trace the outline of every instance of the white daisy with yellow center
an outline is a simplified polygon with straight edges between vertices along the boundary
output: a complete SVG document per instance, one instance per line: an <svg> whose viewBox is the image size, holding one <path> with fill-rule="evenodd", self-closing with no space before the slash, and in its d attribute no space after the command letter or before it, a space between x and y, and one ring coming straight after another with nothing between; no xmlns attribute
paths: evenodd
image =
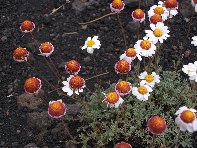
<svg viewBox="0 0 197 148"><path fill-rule="evenodd" d="M137 50L133 48L130 48L126 50L125 53L120 56L120 60L124 60L131 64L131 63L135 58L136 60L136 56L140 61L142 60L139 50Z"/></svg>
<svg viewBox="0 0 197 148"><path fill-rule="evenodd" d="M169 11L169 15L168 18L172 18L172 17L177 15L178 13L178 4L177 7L176 7L172 9L166 9ZM165 3L161 1L158 2L159 5L163 5Z"/></svg>
<svg viewBox="0 0 197 148"><path fill-rule="evenodd" d="M150 96L150 92L152 92L153 91L151 87L145 84L145 82L140 82L140 86L138 87L133 87L132 90L132 94L138 98L136 99L139 99L141 101L147 101L149 96Z"/></svg>
<svg viewBox="0 0 197 148"><path fill-rule="evenodd" d="M197 112L195 109L189 109L185 106L181 107L180 107L178 111L174 114L177 115L178 115L175 120L175 123L179 126L181 131L187 131L191 133L194 133L192 132L197 131L197 121L195 113Z"/></svg>
<svg viewBox="0 0 197 148"><path fill-rule="evenodd" d="M87 39L85 42L85 44L82 48L82 50L87 49L87 52L91 54L93 54L94 50L95 49L99 49L101 45L99 39L98 41L98 36L94 36L93 38L89 37Z"/></svg>
<svg viewBox="0 0 197 148"><path fill-rule="evenodd" d="M152 57L153 54L155 54L156 47L148 37L144 37L143 40L138 40L134 46L134 48L135 48L137 52L139 52L141 56L148 57Z"/></svg>
<svg viewBox="0 0 197 148"><path fill-rule="evenodd" d="M160 82L160 76L158 75L154 72L151 73L153 74L149 74L145 71L142 73L141 73L139 77L142 81L144 83L148 85L153 88L155 85L155 84Z"/></svg>
<svg viewBox="0 0 197 148"><path fill-rule="evenodd" d="M191 41L191 44L194 44L192 45L197 46L197 36L193 36L195 37L192 37L193 41Z"/></svg>
<svg viewBox="0 0 197 148"><path fill-rule="evenodd" d="M182 71L188 75L190 80L195 80L193 81L197 82L197 61L193 62L195 63L190 63L187 65L183 65Z"/></svg>
<svg viewBox="0 0 197 148"><path fill-rule="evenodd" d="M110 92L106 94L104 92L103 94L105 95L105 99L101 102L105 102L107 105L107 107L114 108L118 108L124 101L120 96L119 94L114 91L115 92Z"/></svg>
<svg viewBox="0 0 197 148"><path fill-rule="evenodd" d="M162 20L164 21L168 19L169 13L169 12L166 8L161 5L153 5L148 12L148 14L149 18L155 14L161 15L162 16Z"/></svg>
<svg viewBox="0 0 197 148"><path fill-rule="evenodd" d="M150 24L150 26L151 30L145 30L146 36L151 40L153 44L156 44L158 42L163 43L163 40L165 40L169 37L171 36L167 33L171 32L167 29L169 28L163 24L164 23L159 22L155 25L156 24Z"/></svg>

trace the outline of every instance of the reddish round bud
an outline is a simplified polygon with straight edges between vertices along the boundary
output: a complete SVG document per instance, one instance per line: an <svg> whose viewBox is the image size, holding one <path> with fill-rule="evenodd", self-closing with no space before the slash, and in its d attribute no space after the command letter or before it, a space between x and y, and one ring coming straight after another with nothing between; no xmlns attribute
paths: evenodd
<svg viewBox="0 0 197 148"><path fill-rule="evenodd" d="M66 107L64 103L62 103L62 100L58 100L56 101L51 101L49 102L48 113L50 117L55 118L59 118L65 115L66 111Z"/></svg>
<svg viewBox="0 0 197 148"><path fill-rule="evenodd" d="M149 132L151 132L153 134L158 135L164 132L166 129L167 128L166 121L162 118L158 116L154 116L149 119L147 124Z"/></svg>
<svg viewBox="0 0 197 148"><path fill-rule="evenodd" d="M38 93L38 92L41 88L41 80L37 78L33 77L32 77L30 78L29 78L25 81L24 86L25 92L32 94L34 93Z"/></svg>
<svg viewBox="0 0 197 148"><path fill-rule="evenodd" d="M20 27L20 29L21 31L26 33L31 32L35 29L35 25L32 21L28 20L24 20L26 21L23 21Z"/></svg>
<svg viewBox="0 0 197 148"><path fill-rule="evenodd" d="M197 0L193 0L194 4L197 4Z"/></svg>
<svg viewBox="0 0 197 148"><path fill-rule="evenodd" d="M158 22L162 22L162 16L157 14L155 14L150 17L150 22L154 24L157 24Z"/></svg>
<svg viewBox="0 0 197 148"><path fill-rule="evenodd" d="M77 72L79 72L81 67L79 62L78 62L75 60L71 60L67 62L66 63L65 68L68 73L71 74L75 74L75 75L79 73Z"/></svg>
<svg viewBox="0 0 197 148"><path fill-rule="evenodd" d="M123 142L119 143L117 143L114 148L132 148L132 146L130 144Z"/></svg>
<svg viewBox="0 0 197 148"><path fill-rule="evenodd" d="M115 65L115 71L118 73L122 74L126 74L131 70L131 66L127 61L123 60L119 60Z"/></svg>
<svg viewBox="0 0 197 148"><path fill-rule="evenodd" d="M171 8L175 8L179 5L178 4L177 0L166 0L164 4L166 8L173 9Z"/></svg>
<svg viewBox="0 0 197 148"><path fill-rule="evenodd" d="M129 94L132 88L132 87L131 83L125 81L122 81L118 82L115 86L115 90L118 94L122 95L126 95Z"/></svg>
<svg viewBox="0 0 197 148"><path fill-rule="evenodd" d="M28 55L29 57L29 52L25 49L27 48L18 47L20 48L16 48L13 53L13 59L18 62L28 61L27 60Z"/></svg>
<svg viewBox="0 0 197 148"><path fill-rule="evenodd" d="M113 0L112 5L113 8L116 9L121 10L124 6L125 5L122 0Z"/></svg>
<svg viewBox="0 0 197 148"><path fill-rule="evenodd" d="M71 88L74 89L79 89L83 87L85 83L84 79L79 76L74 76L70 79L69 83Z"/></svg>
<svg viewBox="0 0 197 148"><path fill-rule="evenodd" d="M54 46L49 42L44 42L46 43L42 43L39 48L40 52L42 56L46 56L47 57L51 55L54 50Z"/></svg>
<svg viewBox="0 0 197 148"><path fill-rule="evenodd" d="M137 9L132 13L134 18L139 19L143 19L145 15L144 11L140 9Z"/></svg>

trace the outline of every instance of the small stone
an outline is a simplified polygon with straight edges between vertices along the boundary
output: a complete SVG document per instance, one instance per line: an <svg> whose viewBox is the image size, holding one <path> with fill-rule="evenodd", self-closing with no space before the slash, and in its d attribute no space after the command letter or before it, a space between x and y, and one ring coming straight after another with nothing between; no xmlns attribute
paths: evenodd
<svg viewBox="0 0 197 148"><path fill-rule="evenodd" d="M13 142L12 145L13 148L16 148L18 146L18 142Z"/></svg>
<svg viewBox="0 0 197 148"><path fill-rule="evenodd" d="M50 118L47 111L44 111L40 113L38 112L28 113L27 118L27 122L28 126L31 126L29 127L34 128L41 131L44 129L45 129L51 126L53 120L51 119L53 118Z"/></svg>
<svg viewBox="0 0 197 148"><path fill-rule="evenodd" d="M54 32L53 34L50 34L50 37L54 37L55 36Z"/></svg>
<svg viewBox="0 0 197 148"><path fill-rule="evenodd" d="M105 32L109 31L109 28L107 27L100 27L100 31L101 30Z"/></svg>
<svg viewBox="0 0 197 148"><path fill-rule="evenodd" d="M2 140L0 143L0 147L1 145L3 147L5 144L4 140L3 142Z"/></svg>
<svg viewBox="0 0 197 148"><path fill-rule="evenodd" d="M189 23L188 22L191 20L188 18L184 18L185 22Z"/></svg>
<svg viewBox="0 0 197 148"><path fill-rule="evenodd" d="M181 14L186 18L191 18L192 14L192 11L190 11L194 9L193 6L192 6L190 1L184 1L182 2L181 2L179 7L181 8L179 9Z"/></svg>
<svg viewBox="0 0 197 148"><path fill-rule="evenodd" d="M18 134L22 132L19 130L16 131L17 135Z"/></svg>
<svg viewBox="0 0 197 148"><path fill-rule="evenodd" d="M8 94L11 94L13 91L13 86L12 85L8 85Z"/></svg>
<svg viewBox="0 0 197 148"><path fill-rule="evenodd" d="M137 7L139 4L139 0L124 0L125 5L131 7Z"/></svg>
<svg viewBox="0 0 197 148"><path fill-rule="evenodd" d="M74 9L77 14L78 14L84 10L88 8L90 9L94 9L92 7L93 5L97 5L98 4L100 0L94 1L96 0L74 0L72 4L72 9Z"/></svg>
<svg viewBox="0 0 197 148"><path fill-rule="evenodd" d="M1 42L5 43L7 41L7 37L5 36L4 35L1 39Z"/></svg>
<svg viewBox="0 0 197 148"><path fill-rule="evenodd" d="M28 137L32 137L33 136L33 132L31 131L27 131L27 133L26 133Z"/></svg>
<svg viewBox="0 0 197 148"><path fill-rule="evenodd" d="M127 30L131 33L136 33L137 29L137 23L133 21L131 21L127 24L126 29Z"/></svg>
<svg viewBox="0 0 197 148"><path fill-rule="evenodd" d="M63 68L65 68L65 63L67 62L63 62L58 65L58 69Z"/></svg>
<svg viewBox="0 0 197 148"><path fill-rule="evenodd" d="M74 144L72 144L74 143L70 141L66 141L65 146L67 148L76 148L78 147Z"/></svg>
<svg viewBox="0 0 197 148"><path fill-rule="evenodd" d="M23 93L25 94L20 95L17 99L17 105L19 109L21 109L25 107L27 107L28 110L34 110L39 108L39 105L40 107L43 103L43 98L41 98L41 97L37 95L37 96L33 94Z"/></svg>
<svg viewBox="0 0 197 148"><path fill-rule="evenodd" d="M51 23L51 19L50 15L46 14L43 16L43 23L47 25Z"/></svg>
<svg viewBox="0 0 197 148"><path fill-rule="evenodd" d="M89 63L91 61L91 57L89 56L88 56L83 59L85 63Z"/></svg>
<svg viewBox="0 0 197 148"><path fill-rule="evenodd" d="M125 5L130 7L135 8L139 6L139 2L140 0L124 0ZM146 8L151 6L155 4L155 0L144 0L146 1L142 0L141 1L140 4L141 2L141 7L146 7Z"/></svg>
<svg viewBox="0 0 197 148"><path fill-rule="evenodd" d="M30 143L26 145L22 148L38 148L35 143Z"/></svg>
<svg viewBox="0 0 197 148"><path fill-rule="evenodd" d="M80 109L78 105L76 104L67 104L67 114L70 115L75 115L79 113L80 113Z"/></svg>

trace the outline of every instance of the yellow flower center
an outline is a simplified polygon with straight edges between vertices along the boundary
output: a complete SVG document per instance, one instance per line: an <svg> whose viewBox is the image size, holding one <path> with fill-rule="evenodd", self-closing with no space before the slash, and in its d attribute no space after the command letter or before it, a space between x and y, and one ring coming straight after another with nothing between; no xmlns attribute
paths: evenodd
<svg viewBox="0 0 197 148"><path fill-rule="evenodd" d="M136 50L135 52L134 48L130 48L126 50L126 56L129 57L135 57L136 55Z"/></svg>
<svg viewBox="0 0 197 148"><path fill-rule="evenodd" d="M161 37L163 34L161 29L155 29L153 32L153 34L157 37Z"/></svg>
<svg viewBox="0 0 197 148"><path fill-rule="evenodd" d="M154 76L150 75L146 75L145 78L146 81L150 83L151 82L154 80Z"/></svg>
<svg viewBox="0 0 197 148"><path fill-rule="evenodd" d="M139 93L144 95L144 94L148 93L148 91L146 87L144 86L140 86L139 88L138 86L138 91Z"/></svg>
<svg viewBox="0 0 197 148"><path fill-rule="evenodd" d="M87 43L88 48L89 47L92 47L95 43L93 40L89 40Z"/></svg>
<svg viewBox="0 0 197 148"><path fill-rule="evenodd" d="M116 103L119 99L119 95L115 92L109 92L106 96L106 98L107 102L115 104L113 103Z"/></svg>
<svg viewBox="0 0 197 148"><path fill-rule="evenodd" d="M186 123L192 123L193 122L195 118L195 114L191 111L190 110L186 110L182 112L180 118Z"/></svg>
<svg viewBox="0 0 197 148"><path fill-rule="evenodd" d="M163 14L164 13L164 9L161 7L159 6L154 9L154 13L158 14L159 15Z"/></svg>
<svg viewBox="0 0 197 148"><path fill-rule="evenodd" d="M141 48L143 48L145 50L149 50L151 47L151 42L147 40L143 40L143 42L142 40L140 44Z"/></svg>

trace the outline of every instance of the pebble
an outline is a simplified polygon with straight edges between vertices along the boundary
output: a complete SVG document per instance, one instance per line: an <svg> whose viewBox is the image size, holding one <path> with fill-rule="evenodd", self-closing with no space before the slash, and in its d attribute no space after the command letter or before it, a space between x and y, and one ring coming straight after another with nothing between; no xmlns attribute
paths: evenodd
<svg viewBox="0 0 197 148"><path fill-rule="evenodd" d="M88 56L83 59L85 63L87 63L91 61L91 60L90 56Z"/></svg>
<svg viewBox="0 0 197 148"><path fill-rule="evenodd" d="M1 39L1 40L4 44L7 40L7 37L5 36L4 35Z"/></svg>
<svg viewBox="0 0 197 148"><path fill-rule="evenodd" d="M2 140L0 143L0 147L1 145L3 147L5 144L4 140L3 142Z"/></svg>
<svg viewBox="0 0 197 148"><path fill-rule="evenodd" d="M51 19L50 15L46 14L43 16L43 23L46 24L46 25L51 23Z"/></svg>
<svg viewBox="0 0 197 148"><path fill-rule="evenodd" d="M131 21L127 24L126 29L127 30L132 33L135 33L137 30L137 23L133 21Z"/></svg>
<svg viewBox="0 0 197 148"><path fill-rule="evenodd" d="M30 143L26 145L22 148L38 148L35 143Z"/></svg>
<svg viewBox="0 0 197 148"><path fill-rule="evenodd" d="M17 134L21 133L21 130L17 130L16 133L19 133Z"/></svg>
<svg viewBox="0 0 197 148"><path fill-rule="evenodd" d="M12 145L13 148L17 147L18 146L18 142L13 142Z"/></svg>

